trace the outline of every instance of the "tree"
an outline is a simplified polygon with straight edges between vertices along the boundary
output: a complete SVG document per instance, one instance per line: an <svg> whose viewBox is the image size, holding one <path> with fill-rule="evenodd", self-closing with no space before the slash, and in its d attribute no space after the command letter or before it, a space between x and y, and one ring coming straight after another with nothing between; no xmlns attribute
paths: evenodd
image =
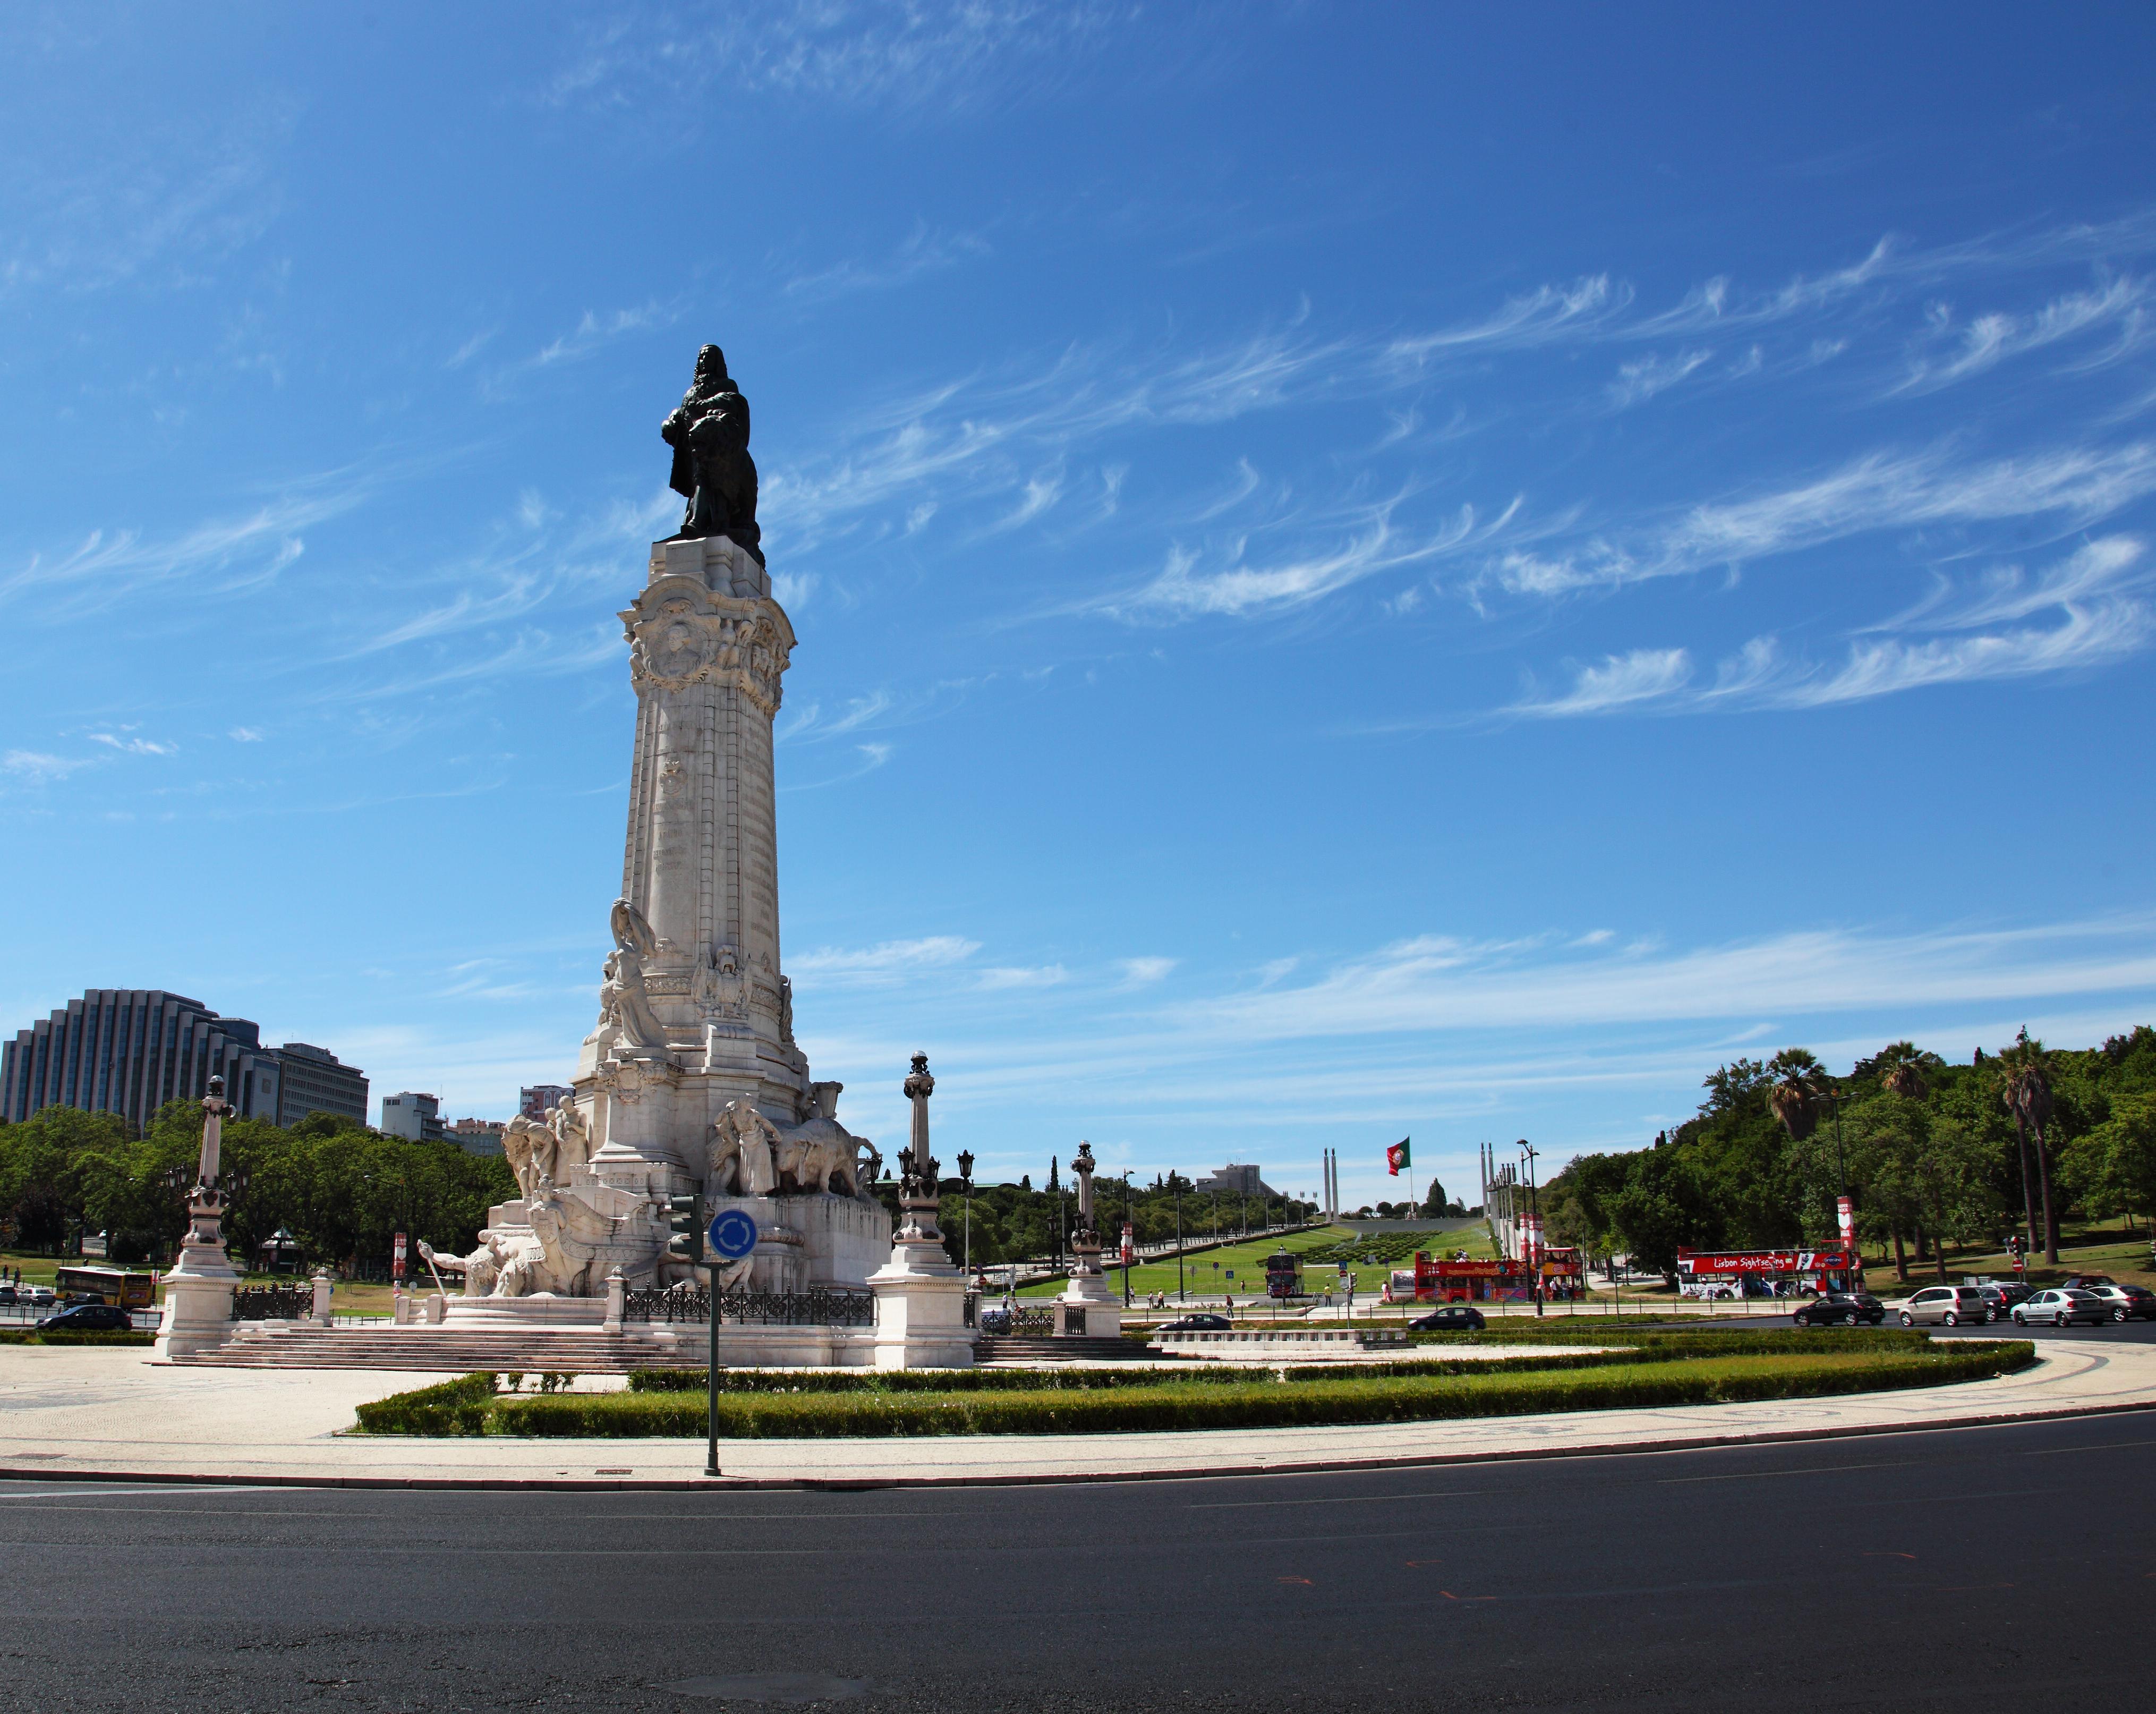
<svg viewBox="0 0 2156 1714"><path fill-rule="evenodd" d="M1629 1157L1625 1184L1609 1202L1614 1224L1635 1261L1662 1273L1670 1289L1676 1289L1677 1250L1712 1247L1721 1239L1722 1222L1695 1161L1685 1150L1644 1150Z"/></svg>
<svg viewBox="0 0 2156 1714"><path fill-rule="evenodd" d="M1446 1213L1448 1200L1440 1181L1435 1176L1430 1182L1420 1211L1426 1217L1441 1217Z"/></svg>
<svg viewBox="0 0 2156 1714"><path fill-rule="evenodd" d="M2051 1192L2045 1131L2053 1113L2051 1058L2041 1042L2031 1039L2024 1026L2013 1045L1996 1056L1996 1075L2001 1100L2014 1118L2020 1144L2023 1192L2031 1248L2035 1245L2035 1208L2029 1196L2029 1139L2034 1134L2043 1214L2045 1258L2055 1265L2058 1261L2058 1226Z"/></svg>
<svg viewBox="0 0 2156 1714"><path fill-rule="evenodd" d="M1819 1102L1835 1093L1835 1085L1813 1053L1804 1048L1787 1048L1778 1053L1766 1068L1770 1083L1767 1095L1769 1107L1793 1141L1803 1141L1816 1129Z"/></svg>
<svg viewBox="0 0 2156 1714"><path fill-rule="evenodd" d="M2139 1211L2144 1218L2156 1223L2156 1092L2122 1093L2112 1099L2110 1119L2079 1138L2061 1154L2060 1176L2065 1186L2102 1210Z"/></svg>

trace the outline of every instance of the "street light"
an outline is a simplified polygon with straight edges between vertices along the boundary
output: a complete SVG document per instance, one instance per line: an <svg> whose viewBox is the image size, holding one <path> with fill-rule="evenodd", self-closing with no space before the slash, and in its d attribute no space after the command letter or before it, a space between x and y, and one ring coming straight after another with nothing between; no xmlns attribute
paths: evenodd
<svg viewBox="0 0 2156 1714"><path fill-rule="evenodd" d="M1180 1216L1180 1192L1183 1184L1178 1174L1171 1170L1169 1181L1174 1199L1178 1267L1178 1303L1188 1301L1185 1285L1183 1238Z"/></svg>
<svg viewBox="0 0 2156 1714"><path fill-rule="evenodd" d="M1534 1162L1538 1154L1525 1139L1518 1140L1517 1145L1527 1159L1530 1206L1529 1214L1531 1264L1532 1273L1532 1292L1537 1317L1541 1318L1544 1313L1538 1206L1535 1181Z"/></svg>
<svg viewBox="0 0 2156 1714"><path fill-rule="evenodd" d="M961 1150L957 1158L963 1191L964 1270L970 1284L972 1274L970 1264L970 1192L974 1156L968 1151Z"/></svg>

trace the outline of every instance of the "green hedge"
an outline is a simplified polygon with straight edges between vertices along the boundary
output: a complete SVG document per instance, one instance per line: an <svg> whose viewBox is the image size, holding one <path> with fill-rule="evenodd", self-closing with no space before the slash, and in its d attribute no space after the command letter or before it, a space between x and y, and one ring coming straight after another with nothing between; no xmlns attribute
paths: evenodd
<svg viewBox="0 0 2156 1714"><path fill-rule="evenodd" d="M358 1426L362 1432L435 1436L475 1435L486 1433L496 1389L493 1373L476 1373L357 1407Z"/></svg>
<svg viewBox="0 0 2156 1714"><path fill-rule="evenodd" d="M66 1346L146 1346L153 1344L157 1335L147 1331L126 1331L116 1330L62 1330L42 1331L33 1328L0 1330L0 1344Z"/></svg>
<svg viewBox="0 0 2156 1714"><path fill-rule="evenodd" d="M2028 1341L1961 1341L1912 1352L1812 1350L1800 1363L1783 1356L1633 1353L1524 1371L1461 1365L1458 1372L1342 1376L1335 1372L1298 1375L1291 1381L1231 1372L1226 1380L1173 1374L1149 1386L1070 1387L1029 1375L1029 1387L950 1386L864 1388L724 1392L716 1401L721 1439L825 1438L1131 1432L1400 1422L1822 1396L1943 1384L2010 1372L2034 1358ZM705 1400L693 1392L652 1391L533 1397L495 1396L490 1376L474 1376L361 1408L363 1432L589 1438L696 1437L706 1433Z"/></svg>

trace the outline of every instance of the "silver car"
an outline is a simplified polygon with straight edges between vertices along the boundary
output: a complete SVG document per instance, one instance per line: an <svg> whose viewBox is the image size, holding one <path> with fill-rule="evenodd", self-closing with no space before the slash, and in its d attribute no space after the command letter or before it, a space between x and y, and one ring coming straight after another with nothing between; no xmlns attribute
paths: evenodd
<svg viewBox="0 0 2156 1714"><path fill-rule="evenodd" d="M2023 1326L2043 1321L2063 1328L2080 1320L2099 1325L2110 1319L2111 1305L2093 1293L2079 1288L2058 1288L2039 1291L2012 1310L2013 1320Z"/></svg>
<svg viewBox="0 0 2156 1714"><path fill-rule="evenodd" d="M1907 1301L1898 1315L1902 1325L1941 1324L1950 1326L1965 1324L1982 1325L1991 1319L1991 1307L1978 1287L1966 1286L1933 1286L1917 1292Z"/></svg>

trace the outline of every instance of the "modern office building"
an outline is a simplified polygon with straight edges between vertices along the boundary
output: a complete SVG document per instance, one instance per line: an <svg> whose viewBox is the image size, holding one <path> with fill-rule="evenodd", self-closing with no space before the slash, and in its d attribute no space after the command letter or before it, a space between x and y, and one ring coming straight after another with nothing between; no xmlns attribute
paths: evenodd
<svg viewBox="0 0 2156 1714"><path fill-rule="evenodd" d="M439 1114L439 1100L436 1095L407 1091L382 1098L381 1130L413 1140L440 1140L444 1136L444 1127Z"/></svg>
<svg viewBox="0 0 2156 1714"><path fill-rule="evenodd" d="M342 1064L334 1053L309 1044L287 1042L275 1052L281 1068L281 1088L278 1105L278 1124L288 1127L312 1112L322 1111L349 1118L363 1126L367 1118L369 1080L357 1068Z"/></svg>
<svg viewBox="0 0 2156 1714"><path fill-rule="evenodd" d="M1272 1197L1281 1194L1263 1182L1260 1166L1232 1163L1196 1181L1194 1188L1198 1193Z"/></svg>
<svg viewBox="0 0 2156 1714"><path fill-rule="evenodd" d="M520 1114L534 1121L543 1121L555 1107L572 1097L575 1092L572 1088L567 1086L542 1084L521 1088L520 1094Z"/></svg>
<svg viewBox="0 0 2156 1714"><path fill-rule="evenodd" d="M500 1123L468 1117L458 1120L447 1127L446 1135L468 1152L475 1155L501 1156L505 1154L504 1140L506 1126Z"/></svg>
<svg viewBox="0 0 2156 1714"><path fill-rule="evenodd" d="M120 1114L138 1135L167 1100L202 1099L213 1074L224 1078L226 1097L239 1116L275 1120L280 1109L281 1076L278 1054L261 1047L258 1025L244 1018L222 1017L198 1001L160 991L92 990L0 1044L0 1118L19 1123L49 1105Z"/></svg>

